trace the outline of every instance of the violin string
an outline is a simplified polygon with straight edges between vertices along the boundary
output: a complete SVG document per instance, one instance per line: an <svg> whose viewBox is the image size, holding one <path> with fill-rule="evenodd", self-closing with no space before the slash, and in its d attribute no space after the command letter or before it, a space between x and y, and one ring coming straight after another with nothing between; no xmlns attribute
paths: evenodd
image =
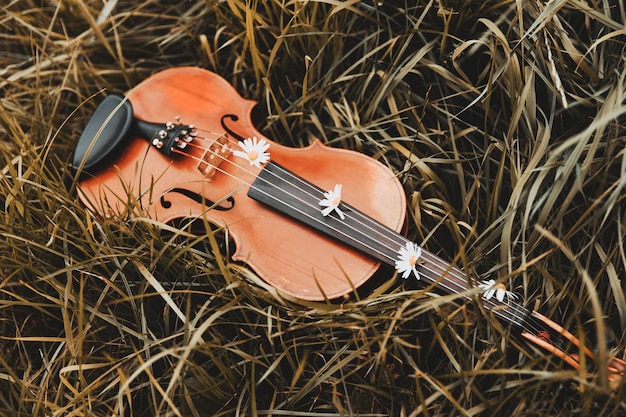
<svg viewBox="0 0 626 417"><path fill-rule="evenodd" d="M421 269L434 273L433 277L423 273L433 284L446 288L449 293L458 294L469 290L466 274L437 256L427 251L422 249L422 258L427 262L421 265ZM488 304L487 309L497 315L519 326L523 329L537 334L546 329L544 323L534 316L529 309L515 302L497 303L489 299L482 298L483 305ZM342 223L354 232L373 240L372 236L364 233L362 229L367 229L391 243L397 248L404 247L410 240L346 203L341 202L340 206L345 209L344 215L356 221L362 228L357 229L346 223ZM309 196L313 200L303 200L289 192L284 192L289 196L296 199L310 208L320 209L310 202L320 198L320 193L324 193L319 188L278 164L273 166L282 172L283 177L279 176L270 169L266 172L271 175L284 181L286 176L291 179L290 185L294 186L297 190ZM376 251L389 259L388 264L393 266L395 260L392 256ZM397 255L397 250L383 243L385 248ZM276 185L259 176L257 178L276 188ZM229 160L228 162L249 173L256 175ZM567 354L565 350L555 345L556 348ZM458 289L453 289L448 283L454 284ZM512 312L498 308L498 306L512 310ZM319 219L306 216L320 223ZM269 197L275 199L277 198L264 192ZM471 300L470 296L465 296L466 299ZM321 223L328 227L328 223ZM353 214L361 219L354 218ZM254 184L248 184L251 188ZM437 267L438 271L432 268Z"/></svg>
<svg viewBox="0 0 626 417"><path fill-rule="evenodd" d="M444 281L424 274L433 283L444 287L450 293L457 294L470 290L467 286L458 282L467 283L467 276L451 265L426 250L422 250L422 256L425 262L420 265L420 269L424 269L440 277L452 277L458 281L448 280L458 288L453 288ZM489 304L488 309L498 315L522 327L531 317L528 309L514 302L502 303L498 304L491 300L482 299L485 304ZM374 232L379 236L402 247L411 241L369 217L358 211L349 210L344 214L354 213L366 221L370 222L378 228L382 225L382 230L393 235L387 235L358 219L352 217L357 223ZM259 175L243 167L215 152L208 148L196 145L192 142L187 144L213 154L224 161L253 176ZM320 191L297 176L277 165L287 175L316 192ZM253 185L236 176L225 171L217 166L212 166L218 171L248 186L253 187ZM374 248L365 245L369 249L389 259L389 264L393 266L395 262L394 258ZM206 162L199 158L174 148L176 153L196 160L201 163ZM292 197L311 207L318 208L310 202L292 194L286 193ZM503 308L494 308L500 306L514 310L510 318L505 316ZM314 198L319 198L318 194L314 195L300 187L296 186L298 190ZM371 238L361 230L344 224L358 234ZM307 214L300 211L295 207L291 207L299 212L314 221L320 223L319 219L314 218ZM321 223L344 236L350 237L341 231L325 223ZM382 245L388 250L397 252L397 250L387 245ZM213 133L205 130L205 132L218 137L223 136L218 133ZM197 136L194 138L209 141L213 139ZM269 195L262 190L256 189L274 200L276 197ZM439 270L435 270L430 267L435 265ZM399 239L404 242L399 243L394 239ZM444 267L437 264L442 263ZM271 176L275 174L270 172Z"/></svg>
<svg viewBox="0 0 626 417"><path fill-rule="evenodd" d="M464 283L467 276L434 255L424 250L423 253L425 262L429 260L425 257L431 257L430 262L422 264L421 268L425 269L442 278L451 276ZM371 218L358 211L348 211L347 213L355 213L367 221L370 222L391 234L391 236L386 236L379 231L375 230L370 226L354 218L359 224L375 232L379 235L395 243L400 247L409 242L409 240ZM512 317L507 318L500 308L495 310L492 308L499 305L491 300L482 299L489 305L487 309L495 311L495 314L499 315L523 327L524 321L528 315L528 311L521 306L511 305L511 303L505 303L499 304L502 306L513 309ZM426 274L421 274L428 277L434 284L442 286L447 289L449 293L457 294L471 289L465 285L453 282L457 288L455 289L446 284L446 281L431 277ZM282 171L319 194L319 190L287 170ZM224 161L232 164L237 168L242 170L256 177L257 174L246 169L220 155L213 153ZM224 171L218 167L213 167L218 171L223 173L251 187L252 185L235 176ZM365 245L365 246L390 260L389 264L393 265L394 259L388 255L382 253L374 248ZM317 207L310 204L310 201L300 199L300 198L289 193L285 193L290 196L297 199L310 207ZM319 198L319 195L313 195L302 188L296 187L297 189L314 198ZM366 237L371 237L366 234L360 229L351 228L353 231ZM196 159L201 162L201 159L183 152L178 152L179 154ZM315 219L305 213L299 212L316 222L320 223L318 219ZM340 233L347 237L351 237L336 229L331 227L331 229ZM196 146L202 150L212 152L211 150L200 146ZM433 270L430 265L440 267L439 271ZM393 240L399 238L404 242L398 243ZM384 244L387 250L396 250ZM446 267L442 267L436 263L441 263ZM274 196L268 195L268 197L275 199ZM210 139L200 137L200 139L206 140ZM276 176L276 174L269 172L272 175ZM280 165L275 165L280 169ZM328 224L324 223L323 224L328 227Z"/></svg>
<svg viewBox="0 0 626 417"><path fill-rule="evenodd" d="M277 198L260 189L254 187L254 185L214 165L215 170L240 182L245 185L255 189L270 198L275 200ZM296 211L300 214L316 222L321 224L342 235L348 238L351 237L340 230L328 224L320 222L319 219L314 218L295 207L290 206L290 208ZM251 175L256 177L258 174L247 169L220 155L212 153L224 161L231 164L235 167ZM289 192L284 191L285 194L297 200L311 208L318 208L314 205L309 201L305 200ZM189 157L199 162L203 162L202 159L178 150L174 149L174 152L184 156ZM364 245L369 249L388 259L393 262L394 260L388 255L370 246ZM348 226L353 232L366 236L363 232L355 228L351 228ZM312 195L301 188L295 187L300 191L310 196ZM211 150L207 148L199 147L200 149L211 152ZM273 186L268 180L260 179L270 185ZM390 247L386 246L385 249L391 249ZM195 145L189 144L187 146L193 146ZM270 175L276 175L270 172ZM319 196L311 196L315 198ZM331 216L329 219L333 219Z"/></svg>
<svg viewBox="0 0 626 417"><path fill-rule="evenodd" d="M369 229L392 242L397 244L399 247L405 245L409 240L397 234L389 229L385 226L369 217L364 215L358 211L353 211L367 221L372 221L374 225L385 230L389 230L398 237L406 241L400 244L388 236L383 235L380 230L374 230L374 228L353 217L349 216L362 226ZM319 190L310 184L294 175L289 171L278 165L274 165L279 169L292 178L305 185L318 194ZM228 159L214 153L216 156L220 157L223 161L231 164L249 174L253 176L258 175L254 172L250 171ZM284 192L289 196L312 208L318 208L314 205L308 200L305 200L289 192ZM218 167L214 167L219 171L226 175L228 175L248 186L253 187L253 185L242 180L222 170ZM305 194L306 194L312 198L319 198L319 195L315 195L300 187L296 186L295 188ZM387 258L392 262L396 261L393 258L379 251L375 250L375 248L369 248ZM352 230L362 235L368 237L361 230L352 228ZM392 248L387 245L384 245L385 248L397 252L397 250ZM269 174L278 178L276 174L270 171ZM266 180L260 179L271 185L274 186ZM178 152L183 155L190 156L181 152ZM200 160L201 159L191 156L192 158ZM208 150L205 148L200 148L203 150ZM273 198L269 194L268 197ZM349 211L345 213L348 215ZM262 192L262 190L256 190Z"/></svg>
<svg viewBox="0 0 626 417"><path fill-rule="evenodd" d="M420 268L434 273L435 277L425 274L433 284L446 288L449 293L458 294L472 289L467 286L467 275L455 267L422 248L422 258L429 263L422 264ZM546 328L545 324L533 315L530 310L520 304L509 300L505 303L501 302L497 303L489 299L482 298L483 304L488 304L487 309L497 315L519 326L525 330L529 330L537 334ZM351 217L360 225L399 247L403 247L411 241L383 224L355 209L347 203L342 202L341 205L350 209L345 212L346 217ZM320 199L320 189L276 163L275 167L295 181L312 191L310 192L299 186L294 187L314 199ZM308 200L304 200L290 193L285 193L312 208L318 208ZM371 238L360 229L356 229L347 224L343 224L353 231L366 237ZM457 280L450 282L456 285L456 290L449 286L444 280L446 276ZM389 260L389 264L393 266L395 259L366 245L370 249L382 254ZM247 170L227 159L221 158L252 175L258 175ZM509 317L505 314L506 310L499 308L493 308L499 306L513 311L508 313ZM363 220L355 219L350 215L355 214ZM274 172L268 171L270 175L280 178ZM271 186L276 186L265 179L260 178ZM319 223L319 219L314 219L310 215L306 216ZM435 266L440 269L436 272L430 266ZM389 250L395 250L387 245L382 245ZM567 354L566 350L556 347L560 350ZM264 193L275 200L276 197ZM465 296L466 299L471 300L470 296ZM252 184L246 184L252 188ZM403 241L398 243L397 239Z"/></svg>
<svg viewBox="0 0 626 417"><path fill-rule="evenodd" d="M467 286L467 275L437 256L422 248L421 258L428 262L428 265L438 266L439 271L435 271L431 268L425 268L428 270L435 273L435 277L427 276L434 284L441 284L452 293L459 293L470 290ZM357 222L399 247L403 247L410 240L392 230L386 226L380 223L349 205L341 203L350 209L344 212L347 218L350 214L354 214L364 220L357 220ZM529 316L530 312L522 306L516 303L512 304L502 304L514 310L513 314L513 318L520 318L517 323L522 325L525 318ZM285 169L281 166L277 164L277 168L296 181L315 192L319 191L315 186L289 171ZM439 279L436 276L443 278L447 277L456 279L457 282L451 281L458 287L456 291ZM364 223L369 221L374 226L370 226ZM306 193L312 197L317 197L309 192ZM401 239L403 243L398 243L397 239ZM497 305L493 301L489 304ZM491 310L492 305L487 308ZM483 299L483 301L491 301Z"/></svg>

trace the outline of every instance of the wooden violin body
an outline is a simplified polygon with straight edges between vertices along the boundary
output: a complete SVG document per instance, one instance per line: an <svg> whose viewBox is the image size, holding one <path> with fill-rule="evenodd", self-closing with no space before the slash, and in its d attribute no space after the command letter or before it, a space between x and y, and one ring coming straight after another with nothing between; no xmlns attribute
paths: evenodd
<svg viewBox="0 0 626 417"><path fill-rule="evenodd" d="M250 266L266 281L284 293L302 299L314 300L331 299L345 295L364 283L378 268L379 262L276 212L248 197L247 192L262 167L234 154L242 149L239 142L248 138L261 139L262 135L252 124L250 115L255 103L241 98L231 85L215 74L198 68L182 67L163 71L145 80L126 94L136 119L148 121L165 121L180 116L181 122L194 124L196 133L185 147L166 154L147 138L131 135L125 139L121 149L106 157L106 165L84 177L79 184L79 195L83 202L94 211L103 215L131 217L148 216L161 222L182 218L204 217L213 224L227 228L237 247L233 258ZM378 162L358 152L328 148L317 141L307 148L297 149L286 147L266 139L271 160L328 191L339 183L343 184L343 197L368 215L397 232L405 222L405 193L392 171Z"/></svg>
<svg viewBox="0 0 626 417"><path fill-rule="evenodd" d="M626 364L622 359L594 353L572 334L546 317L521 305L504 295L493 297L497 291L505 291L494 280L477 282L458 269L399 234L405 222L405 194L393 172L375 160L355 152L328 148L317 141L307 148L292 149L265 139L252 125L250 114L255 103L241 98L225 80L206 70L185 67L165 70L145 80L125 95L132 106L126 106L122 97L94 115L78 143L74 161L75 168L90 167L79 182L79 196L95 212L104 216L149 217L165 223L180 218L201 218L226 229L237 245L233 258L250 266L266 281L284 294L303 300L320 300L336 298L351 292L371 277L381 262L394 267L405 278L411 275L448 293L456 293L471 301L480 293L483 308L518 331L523 338L549 352L575 368L581 369L581 353L590 358L615 387L622 381ZM110 126L128 128L132 120L138 134L125 135L122 143ZM177 116L196 127L179 123L158 125L150 121L171 120ZM91 156L90 151L105 152L115 142L117 150Z"/></svg>

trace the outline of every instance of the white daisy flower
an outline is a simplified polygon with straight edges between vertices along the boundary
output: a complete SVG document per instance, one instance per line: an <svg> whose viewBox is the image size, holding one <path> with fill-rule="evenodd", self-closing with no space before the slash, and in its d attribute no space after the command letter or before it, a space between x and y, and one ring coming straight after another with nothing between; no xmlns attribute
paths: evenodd
<svg viewBox="0 0 626 417"><path fill-rule="evenodd" d="M238 142L239 145L244 151L234 150L233 154L248 160L250 164L258 168L263 164L270 160L270 153L265 152L271 145L263 138L257 141L257 137L251 137Z"/></svg>
<svg viewBox="0 0 626 417"><path fill-rule="evenodd" d="M518 298L518 295L512 292L507 290L504 284L495 282L495 280L491 279L489 280L480 282L478 285L484 292L482 297L486 300L490 300L494 295L498 301L502 302L506 299L507 303L514 299Z"/></svg>
<svg viewBox="0 0 626 417"><path fill-rule="evenodd" d="M319 206L327 207L322 210L322 216L328 216L333 210L337 213L342 220L346 218L344 214L339 207L341 200L341 193L342 185L338 184L333 188L335 189L324 193L324 199L319 202Z"/></svg>
<svg viewBox="0 0 626 417"><path fill-rule="evenodd" d="M398 272L402 274L402 278L407 279L412 272L418 281L420 278L419 274L415 266L420 263L420 261L422 250L420 246L412 242L407 242L406 246L400 248L398 252L398 260L395 261L395 267Z"/></svg>

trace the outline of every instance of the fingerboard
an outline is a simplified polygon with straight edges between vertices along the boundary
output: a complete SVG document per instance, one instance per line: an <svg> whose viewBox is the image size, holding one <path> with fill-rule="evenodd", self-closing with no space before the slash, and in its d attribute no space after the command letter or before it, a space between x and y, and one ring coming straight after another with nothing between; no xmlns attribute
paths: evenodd
<svg viewBox="0 0 626 417"><path fill-rule="evenodd" d="M394 262L398 249L406 244L407 239L353 207L343 202L340 206L345 215L345 219L341 219L334 213L328 216L323 216L318 202L323 199L325 191L274 162L269 162L259 174L248 192L248 196L314 229L340 241L364 253L381 262L389 264Z"/></svg>
<svg viewBox="0 0 626 417"><path fill-rule="evenodd" d="M324 197L324 190L271 160L261 171L248 191L249 197L264 204L285 215L370 256L381 263L394 267L397 259L399 250L411 241L342 200L339 207L346 217L342 220L335 212L323 217L319 203ZM421 278L450 294L463 294L474 287L465 273L432 253L422 249L421 262L417 268ZM493 298L489 300L482 300L484 307L502 320L523 329L530 316L530 310L513 302L504 303Z"/></svg>

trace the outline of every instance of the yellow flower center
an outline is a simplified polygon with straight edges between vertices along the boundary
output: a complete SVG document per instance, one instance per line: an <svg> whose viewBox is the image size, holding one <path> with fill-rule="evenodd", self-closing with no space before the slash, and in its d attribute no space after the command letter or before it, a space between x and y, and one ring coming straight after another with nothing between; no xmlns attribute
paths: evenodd
<svg viewBox="0 0 626 417"><path fill-rule="evenodd" d="M249 160L254 161L259 157L259 153L257 151L253 150L251 150L248 154L248 156Z"/></svg>
<svg viewBox="0 0 626 417"><path fill-rule="evenodd" d="M506 286L502 283L498 283L493 287L497 290L507 291L506 290Z"/></svg>
<svg viewBox="0 0 626 417"><path fill-rule="evenodd" d="M335 197L332 202L333 206L339 206L340 202L341 202L341 198L339 197Z"/></svg>
<svg viewBox="0 0 626 417"><path fill-rule="evenodd" d="M418 261L418 257L417 257L414 255L410 257L408 261L411 267L415 266L416 265Z"/></svg>

